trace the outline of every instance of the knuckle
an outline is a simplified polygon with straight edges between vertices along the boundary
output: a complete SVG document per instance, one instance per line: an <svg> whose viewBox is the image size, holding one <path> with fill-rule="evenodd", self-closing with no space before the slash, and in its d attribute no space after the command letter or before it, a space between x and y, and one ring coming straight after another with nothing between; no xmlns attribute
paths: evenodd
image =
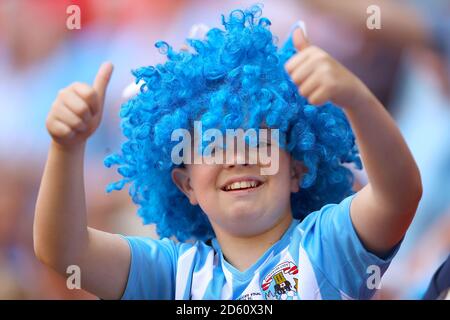
<svg viewBox="0 0 450 320"><path fill-rule="evenodd" d="M76 128L83 128L85 125L83 120L81 119L76 119L74 122L73 126Z"/></svg>
<svg viewBox="0 0 450 320"><path fill-rule="evenodd" d="M93 89L92 87L85 83L80 83L79 85L79 89L89 94L89 93L94 90Z"/></svg>
<svg viewBox="0 0 450 320"><path fill-rule="evenodd" d="M307 93L305 88L303 85L301 88L300 86L299 92L302 96L306 96Z"/></svg>
<svg viewBox="0 0 450 320"><path fill-rule="evenodd" d="M60 89L57 94L57 98L61 98L59 99L63 98L66 93L66 90L68 89L64 88L62 89Z"/></svg>
<svg viewBox="0 0 450 320"><path fill-rule="evenodd" d="M71 130L69 127L61 125L56 125L58 124L54 121L50 122L47 128L49 133L54 137L61 138L63 138L71 134Z"/></svg>
<svg viewBox="0 0 450 320"><path fill-rule="evenodd" d="M82 87L83 85L83 83L76 81L78 82L75 82L71 84L71 88L77 89Z"/></svg>
<svg viewBox="0 0 450 320"><path fill-rule="evenodd" d="M96 93L94 89L93 87L92 89L92 87L85 84L84 88L83 86L83 91L86 96L86 97L90 98L94 97Z"/></svg>
<svg viewBox="0 0 450 320"><path fill-rule="evenodd" d="M73 132L70 128L68 128L64 127L60 129L59 134L61 138L67 138L71 136Z"/></svg>
<svg viewBox="0 0 450 320"><path fill-rule="evenodd" d="M72 83L70 87L72 91L73 90L76 93L80 93L80 92L82 93L84 88L84 84L80 82L76 82Z"/></svg>
<svg viewBox="0 0 450 320"><path fill-rule="evenodd" d="M83 102L82 102L73 107L73 112L79 116L83 116L88 114L87 113L89 112L89 107L87 103Z"/></svg>
<svg viewBox="0 0 450 320"><path fill-rule="evenodd" d="M83 97L83 98L88 99L92 98L95 94L95 90L89 85L85 83L77 82L76 81L73 85L73 87L77 92L77 93Z"/></svg>
<svg viewBox="0 0 450 320"><path fill-rule="evenodd" d="M49 116L46 120L45 124L48 131L51 131L53 126L53 119L50 117Z"/></svg>

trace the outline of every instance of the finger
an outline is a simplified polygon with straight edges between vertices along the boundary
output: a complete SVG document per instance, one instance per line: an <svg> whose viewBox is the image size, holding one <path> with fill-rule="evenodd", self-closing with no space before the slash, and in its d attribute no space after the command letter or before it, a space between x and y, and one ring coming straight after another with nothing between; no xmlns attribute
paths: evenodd
<svg viewBox="0 0 450 320"><path fill-rule="evenodd" d="M57 114L55 114L55 119L56 119L64 123L70 127L71 129L76 130L82 132L86 130L87 126L85 122L78 116L66 106L64 105L59 109Z"/></svg>
<svg viewBox="0 0 450 320"><path fill-rule="evenodd" d="M328 101L328 98L326 88L322 87L320 87L314 91L308 98L308 101L312 104L318 106L320 106L324 104Z"/></svg>
<svg viewBox="0 0 450 320"><path fill-rule="evenodd" d="M301 28L297 28L293 33L293 43L295 48L300 51L305 49L310 46L309 40L308 40L303 31Z"/></svg>
<svg viewBox="0 0 450 320"><path fill-rule="evenodd" d="M320 78L321 79L320 73L316 72L314 72L306 79L302 85L300 85L299 93L303 96L308 98L321 84Z"/></svg>
<svg viewBox="0 0 450 320"><path fill-rule="evenodd" d="M69 138L73 137L75 133L68 125L61 121L56 119L55 118L52 122L51 127L49 128L51 133L55 136L61 138Z"/></svg>
<svg viewBox="0 0 450 320"><path fill-rule="evenodd" d="M96 92L93 87L85 83L75 83L71 85L71 86L73 90L79 96L85 101L86 101L89 106L92 115L93 115L95 110L95 106L98 102L98 97Z"/></svg>
<svg viewBox="0 0 450 320"><path fill-rule="evenodd" d="M315 63L311 63L311 60L308 60L308 61L302 64L295 69L290 75L293 82L298 86L299 86L312 74L315 69L316 64Z"/></svg>
<svg viewBox="0 0 450 320"><path fill-rule="evenodd" d="M297 68L303 64L304 64L310 61L311 59L316 58L317 54L317 47L313 46L310 46L304 50L303 51L296 54L290 59L286 62L285 67L286 71L290 74Z"/></svg>
<svg viewBox="0 0 450 320"><path fill-rule="evenodd" d="M91 108L85 100L77 94L77 92L70 90L68 90L63 96L62 100L65 106L86 122L90 121L92 117L92 110Z"/></svg>
<svg viewBox="0 0 450 320"><path fill-rule="evenodd" d="M105 63L103 63L99 69L99 70L94 81L93 87L96 92L98 96L98 100L100 103L100 109L101 107L102 109L107 87L111 77L113 69L113 65L109 62Z"/></svg>
<svg viewBox="0 0 450 320"><path fill-rule="evenodd" d="M305 50L292 56L285 64L285 69L288 74L290 74L299 66L307 61L308 61L311 56L311 54L310 50Z"/></svg>

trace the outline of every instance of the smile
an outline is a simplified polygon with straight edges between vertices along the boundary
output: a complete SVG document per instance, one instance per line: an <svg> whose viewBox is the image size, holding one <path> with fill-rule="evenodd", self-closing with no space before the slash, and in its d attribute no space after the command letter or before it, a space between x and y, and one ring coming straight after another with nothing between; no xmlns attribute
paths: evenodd
<svg viewBox="0 0 450 320"><path fill-rule="evenodd" d="M261 186L263 183L262 181L255 179L241 179L239 180L235 179L232 181L228 182L223 186L221 188L222 191L229 192L243 190L248 190L255 189Z"/></svg>

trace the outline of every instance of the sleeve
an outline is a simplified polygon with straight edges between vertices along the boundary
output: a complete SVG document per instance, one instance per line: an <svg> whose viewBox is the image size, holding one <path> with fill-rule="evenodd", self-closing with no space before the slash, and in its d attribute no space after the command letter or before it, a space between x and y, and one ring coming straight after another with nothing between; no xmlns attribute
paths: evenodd
<svg viewBox="0 0 450 320"><path fill-rule="evenodd" d="M427 291L422 299L425 300L432 300L439 299L441 294L445 294L446 290L450 290L450 254L446 260L438 269L434 274L428 287Z"/></svg>
<svg viewBox="0 0 450 320"><path fill-rule="evenodd" d="M131 256L130 266L127 284L121 300L165 300L174 299L175 285L175 269L177 258L177 252L175 243L168 239L157 240L143 237L132 237L122 236L129 244Z"/></svg>
<svg viewBox="0 0 450 320"><path fill-rule="evenodd" d="M306 252L318 276L324 281L328 282L335 291L339 293L340 298L351 299L369 299L376 293L376 289L380 288L380 280L401 245L397 244L386 257L382 258L377 256L366 249L359 238L353 225L350 214L350 207L354 194L344 199L341 203L327 205L306 217L299 226L304 232L301 244Z"/></svg>

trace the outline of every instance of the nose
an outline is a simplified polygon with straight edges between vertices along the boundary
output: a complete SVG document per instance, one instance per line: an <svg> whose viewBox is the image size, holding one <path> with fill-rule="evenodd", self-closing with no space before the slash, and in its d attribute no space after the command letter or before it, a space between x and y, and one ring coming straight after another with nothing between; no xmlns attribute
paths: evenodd
<svg viewBox="0 0 450 320"><path fill-rule="evenodd" d="M232 152L231 148L227 148L225 151L224 160L224 168L232 168L238 166L247 166L251 165L250 160L250 151L248 145L245 146L245 148L242 148L244 150L240 150L241 148L237 148L237 145L234 145L234 152Z"/></svg>
<svg viewBox="0 0 450 320"><path fill-rule="evenodd" d="M245 157L246 156L236 156L234 155L231 160L229 157L225 157L224 168L228 168L226 169L242 166L247 166L251 165L249 163Z"/></svg>

